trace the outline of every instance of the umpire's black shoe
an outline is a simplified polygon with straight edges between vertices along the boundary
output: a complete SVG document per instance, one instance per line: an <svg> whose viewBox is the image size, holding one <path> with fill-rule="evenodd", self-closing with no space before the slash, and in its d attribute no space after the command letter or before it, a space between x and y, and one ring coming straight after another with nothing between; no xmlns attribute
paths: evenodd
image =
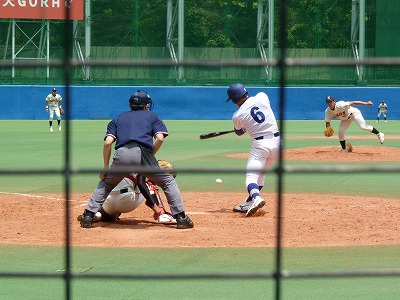
<svg viewBox="0 0 400 300"><path fill-rule="evenodd" d="M92 217L89 215L87 215L83 214L80 219L80 224L82 228L91 228L92 226L93 221L93 217Z"/></svg>
<svg viewBox="0 0 400 300"><path fill-rule="evenodd" d="M186 229L193 228L194 226L194 224L190 218L183 212L180 213L173 216L176 220L177 224L177 229Z"/></svg>

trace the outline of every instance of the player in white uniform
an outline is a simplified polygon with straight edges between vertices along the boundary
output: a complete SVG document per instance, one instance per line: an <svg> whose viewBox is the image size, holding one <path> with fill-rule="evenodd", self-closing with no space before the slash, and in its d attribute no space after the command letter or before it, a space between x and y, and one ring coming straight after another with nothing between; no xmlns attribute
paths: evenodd
<svg viewBox="0 0 400 300"><path fill-rule="evenodd" d="M112 190L99 211L94 216L93 222L109 222L116 221L122 213L127 213L133 211L138 207L146 200L145 204L154 211L153 218L160 223L165 224L176 224L176 221L171 214L165 211L157 186L149 180L145 181L145 177L137 174L131 174L126 177ZM78 221L80 220L80 216L78 216Z"/></svg>
<svg viewBox="0 0 400 300"><path fill-rule="evenodd" d="M381 113L382 114L383 114L385 122L387 122L387 116L386 118L387 109L387 105L383 100L382 102L379 106L378 108L377 123L379 123Z"/></svg>
<svg viewBox="0 0 400 300"><path fill-rule="evenodd" d="M339 141L343 152L347 152L346 147L346 142L345 133L353 121L363 130L376 134L381 144L385 143L384 142L384 134L380 132L375 128L373 126L367 125L359 109L355 108L356 105L373 106L373 103L370 101L366 102L360 101L338 101L337 103L333 96L328 96L326 99L326 103L328 107L325 111L325 117L326 127L332 126L330 123L333 118L337 118L341 120L339 127L339 133L338 131Z"/></svg>
<svg viewBox="0 0 400 300"><path fill-rule="evenodd" d="M260 197L260 191L264 185L265 181L266 170L270 170L278 158L281 141L277 123L271 107L269 98L265 93L261 92L254 96L249 96L244 84L236 83L229 87L227 92L228 96L227 102L230 100L240 108L233 114L232 120L236 134L240 136L247 132L253 140L246 168L246 178L245 183L249 196L246 201L232 209L237 212L246 212L246 216L252 216L257 210L265 205L265 200Z"/></svg>
<svg viewBox="0 0 400 300"><path fill-rule="evenodd" d="M47 96L46 99L46 112L49 112L49 118L50 132L54 132L52 127L54 112L56 115L58 126L58 128L61 132L61 120L60 109L62 106L62 98L57 92L56 88L53 88L52 93Z"/></svg>

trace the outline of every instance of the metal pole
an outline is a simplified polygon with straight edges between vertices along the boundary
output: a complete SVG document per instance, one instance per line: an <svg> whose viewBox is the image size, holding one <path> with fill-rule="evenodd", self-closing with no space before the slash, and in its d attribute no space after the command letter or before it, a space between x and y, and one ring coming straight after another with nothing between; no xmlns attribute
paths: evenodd
<svg viewBox="0 0 400 300"><path fill-rule="evenodd" d="M85 61L89 61L91 56L91 0L86 0L85 3ZM86 64L85 69L85 78L86 80L90 80L90 68L89 64Z"/></svg>
<svg viewBox="0 0 400 300"><path fill-rule="evenodd" d="M181 62L184 60L184 0L179 0L178 7L178 61ZM178 71L178 81L184 81L184 71L183 66L179 66Z"/></svg>
<svg viewBox="0 0 400 300"><path fill-rule="evenodd" d="M359 20L360 24L359 33L359 50L360 60L362 61L365 57L365 0L360 0L360 7ZM364 77L364 66L360 64L360 68L359 81L363 81Z"/></svg>
<svg viewBox="0 0 400 300"><path fill-rule="evenodd" d="M13 65L12 70L12 78L16 77L15 76L15 65L14 67L15 59L15 28L16 22L14 18L12 21L12 61Z"/></svg>
<svg viewBox="0 0 400 300"><path fill-rule="evenodd" d="M268 58L271 62L274 58L274 0L269 0L268 19ZM273 67L269 65L268 80L272 82L272 77Z"/></svg>
<svg viewBox="0 0 400 300"><path fill-rule="evenodd" d="M46 73L46 78L49 79L50 75L50 69L49 65L50 57L50 39L49 35L50 31L50 24L49 20L47 20L46 29L47 46L46 53L47 68Z"/></svg>

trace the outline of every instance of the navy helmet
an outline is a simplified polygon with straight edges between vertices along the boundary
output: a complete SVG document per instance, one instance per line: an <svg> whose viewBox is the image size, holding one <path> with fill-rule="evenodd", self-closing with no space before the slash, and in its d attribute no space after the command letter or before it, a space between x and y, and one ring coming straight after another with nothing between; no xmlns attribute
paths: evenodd
<svg viewBox="0 0 400 300"><path fill-rule="evenodd" d="M240 83L235 83L228 88L227 92L228 98L226 101L227 103L230 99L234 103L235 103L239 102L242 97L246 94L248 93L244 85Z"/></svg>
<svg viewBox="0 0 400 300"><path fill-rule="evenodd" d="M142 90L137 90L135 93L130 96L129 102L132 108L132 109L136 110L143 109L147 104L149 110L153 109L154 105L152 100L150 96L146 91Z"/></svg>

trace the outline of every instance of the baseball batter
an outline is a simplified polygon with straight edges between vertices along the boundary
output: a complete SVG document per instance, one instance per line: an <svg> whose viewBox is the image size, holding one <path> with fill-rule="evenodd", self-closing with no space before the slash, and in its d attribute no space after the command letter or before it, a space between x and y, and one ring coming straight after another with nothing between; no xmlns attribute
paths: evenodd
<svg viewBox="0 0 400 300"><path fill-rule="evenodd" d="M232 120L236 135L240 136L247 132L250 136L252 140L252 144L246 168L246 178L245 183L249 196L246 201L232 209L237 212L246 212L246 216L251 216L259 209L265 205L265 200L260 197L260 191L264 185L265 181L266 170L270 170L278 158L281 141L277 123L268 97L265 93L261 92L254 96L249 96L244 84L236 83L229 87L227 92L228 96L227 102L230 100L240 108L233 114Z"/></svg>
<svg viewBox="0 0 400 300"><path fill-rule="evenodd" d="M387 104L383 101L382 101L378 108L377 123L379 123L381 114L383 114L385 122L387 122L387 116L386 118L387 108Z"/></svg>
<svg viewBox="0 0 400 300"><path fill-rule="evenodd" d="M134 173L127 176L112 190L99 211L94 216L93 222L109 222L116 221L122 213L126 213L131 212L141 205L146 200L145 204L154 211L153 218L160 223L165 224L176 224L176 221L171 214L165 211L157 186L149 180L145 181L143 176ZM142 188L146 189L149 192L142 194L141 192Z"/></svg>
<svg viewBox="0 0 400 300"><path fill-rule="evenodd" d="M360 101L338 101L337 103L333 96L328 96L326 99L327 108L325 111L325 116L326 128L331 127L330 123L332 119L337 118L341 120L339 127L339 133L338 131L339 141L343 152L347 152L346 147L346 142L345 133L353 121L363 130L376 134L381 144L385 143L384 142L384 134L380 132L375 128L373 126L367 125L359 109L355 108L356 105L373 106L373 103L370 101L366 102Z"/></svg>
<svg viewBox="0 0 400 300"><path fill-rule="evenodd" d="M60 109L62 106L62 98L57 92L56 88L53 88L52 93L47 96L46 99L46 112L49 112L49 118L50 132L54 132L52 127L54 112L56 115L58 126L58 130L61 131L61 118Z"/></svg>

